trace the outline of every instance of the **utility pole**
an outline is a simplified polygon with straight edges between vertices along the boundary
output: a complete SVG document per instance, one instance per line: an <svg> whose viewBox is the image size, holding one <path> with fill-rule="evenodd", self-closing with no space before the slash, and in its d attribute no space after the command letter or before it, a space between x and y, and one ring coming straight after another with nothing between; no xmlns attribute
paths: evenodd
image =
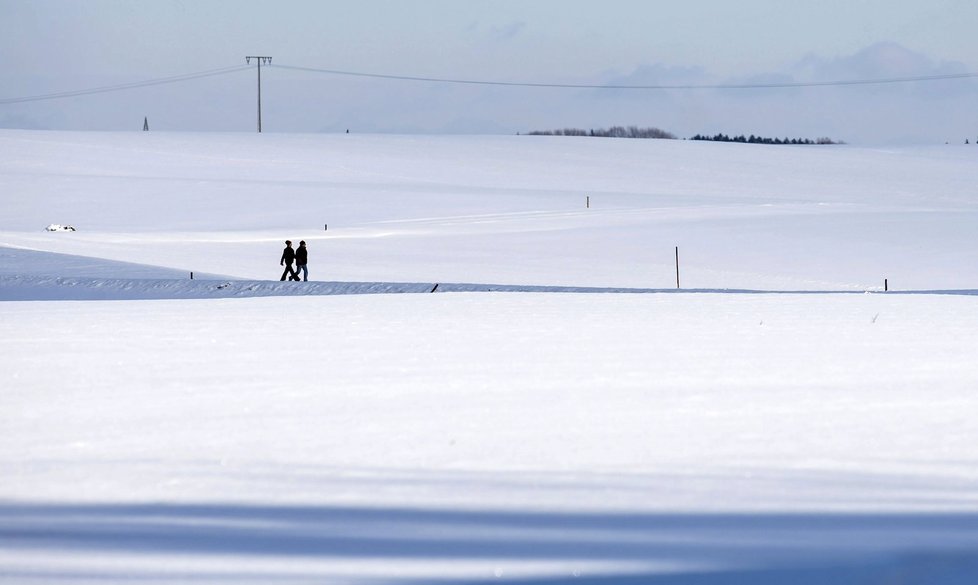
<svg viewBox="0 0 978 585"><path fill-rule="evenodd" d="M272 56L246 56L246 64L250 64L250 59L256 59L258 67L258 131L260 134L262 130L261 115L261 68L262 64L271 64Z"/></svg>

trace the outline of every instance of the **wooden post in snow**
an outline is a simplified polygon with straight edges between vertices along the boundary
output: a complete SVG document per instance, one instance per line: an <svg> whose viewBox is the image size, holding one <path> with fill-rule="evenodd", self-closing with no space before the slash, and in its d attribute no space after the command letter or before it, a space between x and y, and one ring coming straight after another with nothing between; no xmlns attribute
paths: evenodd
<svg viewBox="0 0 978 585"><path fill-rule="evenodd" d="M679 254L678 245L675 249L676 273L676 288L680 290L680 275Z"/></svg>

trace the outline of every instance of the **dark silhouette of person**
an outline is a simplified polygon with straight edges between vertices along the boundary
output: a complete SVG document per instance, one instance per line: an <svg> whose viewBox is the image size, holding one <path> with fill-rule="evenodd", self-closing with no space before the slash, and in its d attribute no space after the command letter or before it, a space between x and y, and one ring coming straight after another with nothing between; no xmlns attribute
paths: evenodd
<svg viewBox="0 0 978 585"><path fill-rule="evenodd" d="M305 241L300 241L299 246L295 253L295 257L297 268L297 273L302 273L303 281L308 281L307 256L307 250Z"/></svg>
<svg viewBox="0 0 978 585"><path fill-rule="evenodd" d="M292 244L290 240L285 240L286 247L283 252L280 262L280 266L286 266L280 279L281 281L285 281L288 275L290 280L296 281L300 280L293 267L296 256L295 252L292 247Z"/></svg>

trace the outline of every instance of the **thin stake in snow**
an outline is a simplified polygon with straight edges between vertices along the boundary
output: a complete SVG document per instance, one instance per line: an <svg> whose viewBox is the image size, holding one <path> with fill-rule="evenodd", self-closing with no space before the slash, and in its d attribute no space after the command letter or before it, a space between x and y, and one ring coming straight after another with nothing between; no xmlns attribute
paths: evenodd
<svg viewBox="0 0 978 585"><path fill-rule="evenodd" d="M680 278L679 255L679 251L678 246L675 249L676 273L676 288L680 290Z"/></svg>

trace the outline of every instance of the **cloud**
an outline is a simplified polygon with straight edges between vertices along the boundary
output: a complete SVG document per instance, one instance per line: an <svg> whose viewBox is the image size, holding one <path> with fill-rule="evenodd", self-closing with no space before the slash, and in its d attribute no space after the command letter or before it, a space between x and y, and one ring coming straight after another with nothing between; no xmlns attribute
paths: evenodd
<svg viewBox="0 0 978 585"><path fill-rule="evenodd" d="M626 75L616 75L607 80L604 84L609 86L620 85L671 85L707 83L711 80L704 67L693 67L671 66L658 63L656 64L644 64L637 67L630 73Z"/></svg>
<svg viewBox="0 0 978 585"><path fill-rule="evenodd" d="M465 27L465 32L482 40L495 43L501 43L510 41L517 38L522 35L527 28L526 22L520 21L514 21L507 24L499 25L494 25L486 27L477 21L474 21Z"/></svg>
<svg viewBox="0 0 978 585"><path fill-rule="evenodd" d="M519 21L500 26L494 26L490 28L490 38L498 42L509 41L519 36L526 29L526 23Z"/></svg>
<svg viewBox="0 0 978 585"><path fill-rule="evenodd" d="M863 85L737 89L620 90L597 90L577 95L579 115L600 112L622 124L652 124L684 137L702 133L748 134L815 138L825 136L854 143L963 142L964 137L974 133L978 118L972 102L978 79L963 79ZM704 67L679 67L661 63L643 64L626 73L595 75L591 83L602 85L672 86L759 85L904 78L969 73L960 62L939 60L892 42L882 42L836 58L812 55L779 69L738 77L725 77ZM568 119L566 126L582 125Z"/></svg>
<svg viewBox="0 0 978 585"><path fill-rule="evenodd" d="M671 66L659 63L640 65L628 74L612 73L606 73L603 79L594 84L610 88L620 86L663 86L704 85L716 82L702 67L693 67ZM595 97L602 99L634 99L643 100L668 98L668 93L655 90L617 89L601 89L594 92Z"/></svg>
<svg viewBox="0 0 978 585"><path fill-rule="evenodd" d="M0 117L0 128L11 129L45 130L49 128L34 117L24 114L12 114Z"/></svg>
<svg viewBox="0 0 978 585"><path fill-rule="evenodd" d="M955 61L940 61L893 42L880 42L867 47L853 54L831 59L810 55L801 60L791 68L791 74L803 81L821 82L836 81L892 79L964 74L970 72L963 63ZM911 83L883 86L868 85L856 89L862 93L902 93L934 97L951 97L974 92L975 79L955 80Z"/></svg>
<svg viewBox="0 0 978 585"><path fill-rule="evenodd" d="M794 73L814 81L846 80L853 79L877 79L967 73L967 68L961 62L945 61L937 62L927 55L919 53L893 42L880 42L865 48L851 55L830 59L810 55L798 62L793 68Z"/></svg>
<svg viewBox="0 0 978 585"><path fill-rule="evenodd" d="M963 63L955 61L938 61L893 42L882 42L867 47L851 55L835 58L826 58L811 54L782 70L763 72L745 76L723 78L701 67L678 67L660 63L640 65L628 74L615 74L600 83L609 86L625 85L630 86L698 86L721 85L759 85L805 83L821 83L837 81L878 80L965 74L970 72Z"/></svg>

